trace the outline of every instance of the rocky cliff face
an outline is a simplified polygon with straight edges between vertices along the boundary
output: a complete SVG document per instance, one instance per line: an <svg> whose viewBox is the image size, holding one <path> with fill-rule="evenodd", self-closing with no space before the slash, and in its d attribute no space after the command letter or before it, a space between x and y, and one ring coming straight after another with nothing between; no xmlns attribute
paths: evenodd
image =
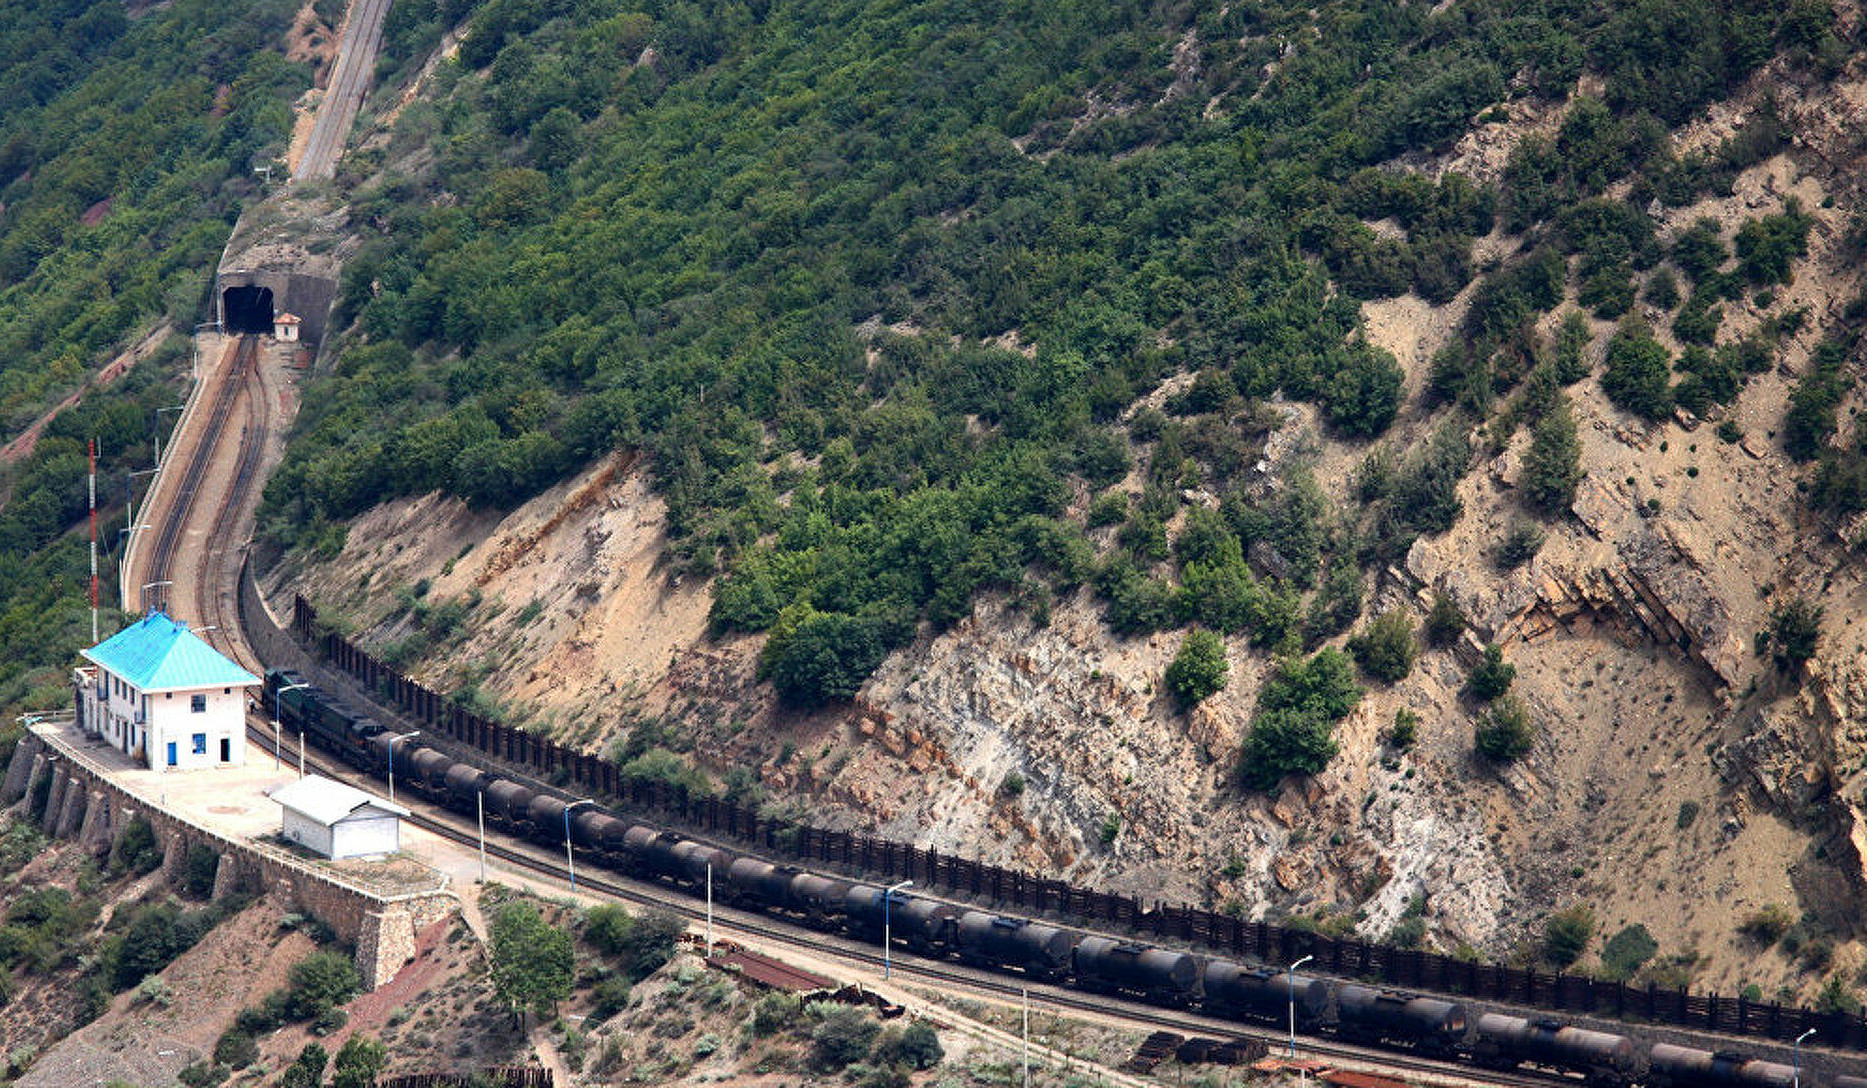
<svg viewBox="0 0 1867 1088"><path fill-rule="evenodd" d="M1648 427L1610 406L1591 380L1572 388L1587 475L1573 508L1526 566L1500 572L1490 557L1519 510L1525 436L1474 435L1480 453L1458 492L1465 516L1377 576L1366 613L1405 608L1418 620L1432 592L1450 595L1472 624L1461 646L1427 653L1407 680L1371 690L1335 732L1342 752L1326 772L1265 797L1240 790L1234 768L1269 657L1233 639L1228 687L1188 715L1162 695L1162 675L1179 637L1114 638L1087 592L1059 601L1042 627L1010 599L983 598L968 618L891 656L853 705L806 716L781 710L755 675L760 638L708 639L708 586L666 577L660 507L639 465L612 460L498 520L433 498L389 505L359 520L337 560L287 563L273 584L305 591L441 688L473 686L517 717L595 750L622 736L675 749L717 780L812 817L1141 895L1224 905L1252 916L1306 914L1380 938L1421 906L1429 942L1512 955L1553 908L1587 903L1606 934L1638 922L1653 932L1668 967L1727 994L1746 982L1809 996L1825 975L1781 952L1760 953L1737 934L1741 919L1769 904L1809 913L1844 969L1859 962L1856 902L1867 844L1867 667L1854 617L1867 613L1867 587L1831 527L1805 513L1792 465L1773 440L1794 382L1860 282L1845 248L1867 82L1842 80L1818 94L1780 88L1778 106L1797 128L1797 149L1745 171L1728 196L1663 213L1662 236L1709 215L1727 227L1796 199L1817 219L1808 259L1765 307L1754 296L1728 306L1724 337L1744 336L1774 315L1806 307L1808 320L1723 416L1742 437L1729 442L1689 415ZM1502 644L1539 732L1528 758L1502 769L1472 754L1475 707L1460 692L1481 642ZM1435 308L1413 297L1367 307L1369 335L1403 360L1412 391L1470 299ZM1257 475L1300 461L1346 507L1352 470L1367 450L1318 437L1307 409L1285 406ZM1753 645L1774 604L1797 595L1826 607L1820 653L1805 677L1778 675ZM1719 109L1679 137L1680 150L1713 146L1759 105L1756 96ZM1509 125L1424 168L1497 172ZM1420 742L1403 753L1382 740L1399 709L1420 715ZM1398 450L1425 437L1433 422L1417 405L1404 411L1389 440ZM1483 239L1480 256L1511 253L1517 239ZM1539 115L1512 122L1525 131L1560 121ZM1596 355L1612 326L1594 325Z"/></svg>

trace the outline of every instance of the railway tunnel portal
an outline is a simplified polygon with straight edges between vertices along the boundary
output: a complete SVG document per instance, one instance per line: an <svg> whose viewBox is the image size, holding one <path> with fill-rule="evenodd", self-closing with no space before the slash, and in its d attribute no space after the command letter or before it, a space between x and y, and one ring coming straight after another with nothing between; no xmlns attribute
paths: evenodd
<svg viewBox="0 0 1867 1088"><path fill-rule="evenodd" d="M268 334L272 333L275 314L274 295L270 287L245 285L225 288L222 293L222 324L229 334L249 333Z"/></svg>
<svg viewBox="0 0 1867 1088"><path fill-rule="evenodd" d="M301 318L301 338L314 344L321 344L338 285L336 275L302 270L306 262L281 260L248 267L222 268L217 278L217 317L228 333L272 334L274 317L289 312Z"/></svg>

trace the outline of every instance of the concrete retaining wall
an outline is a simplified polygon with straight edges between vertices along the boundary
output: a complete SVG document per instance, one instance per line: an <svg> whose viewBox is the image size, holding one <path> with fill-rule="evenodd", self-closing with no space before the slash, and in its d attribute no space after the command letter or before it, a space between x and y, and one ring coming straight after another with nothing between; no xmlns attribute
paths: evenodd
<svg viewBox="0 0 1867 1088"><path fill-rule="evenodd" d="M204 844L220 855L213 892L215 897L248 888L273 896L283 906L318 919L356 949L356 962L367 987L373 989L388 981L415 953L415 933L459 909L454 895L444 889L385 896L305 865L284 851L229 838L147 802L118 785L55 732L35 730L22 739L0 789L0 804L13 805L28 797L40 778L51 775L52 787L41 823L50 834L82 842L104 855L137 815L149 822L162 849L164 877L173 885L184 880L188 848Z"/></svg>

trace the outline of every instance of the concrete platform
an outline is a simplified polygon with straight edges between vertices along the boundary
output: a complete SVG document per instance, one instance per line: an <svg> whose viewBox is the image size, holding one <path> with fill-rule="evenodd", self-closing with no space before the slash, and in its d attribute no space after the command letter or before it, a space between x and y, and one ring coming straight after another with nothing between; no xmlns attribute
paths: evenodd
<svg viewBox="0 0 1867 1088"><path fill-rule="evenodd" d="M99 737L84 734L73 722L38 724L35 731L147 805L219 835L275 855L286 855L303 867L323 872L386 896L445 888L455 878L443 869L461 869L457 847L404 821L400 829L401 851L383 858L330 861L280 839L282 808L267 796L268 790L299 778L295 764L276 760L249 744L249 761L243 766L188 770L150 770ZM380 797L369 783L351 782Z"/></svg>

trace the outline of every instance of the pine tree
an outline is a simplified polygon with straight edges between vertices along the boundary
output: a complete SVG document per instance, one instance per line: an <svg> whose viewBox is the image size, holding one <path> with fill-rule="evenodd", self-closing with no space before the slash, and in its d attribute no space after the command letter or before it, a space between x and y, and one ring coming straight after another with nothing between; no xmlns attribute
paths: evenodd
<svg viewBox="0 0 1867 1088"><path fill-rule="evenodd" d="M1523 485L1525 497L1531 507L1548 514L1559 515L1571 505L1581 477L1581 449L1574 415L1568 397L1560 396L1556 403L1533 428L1531 442L1524 465Z"/></svg>

